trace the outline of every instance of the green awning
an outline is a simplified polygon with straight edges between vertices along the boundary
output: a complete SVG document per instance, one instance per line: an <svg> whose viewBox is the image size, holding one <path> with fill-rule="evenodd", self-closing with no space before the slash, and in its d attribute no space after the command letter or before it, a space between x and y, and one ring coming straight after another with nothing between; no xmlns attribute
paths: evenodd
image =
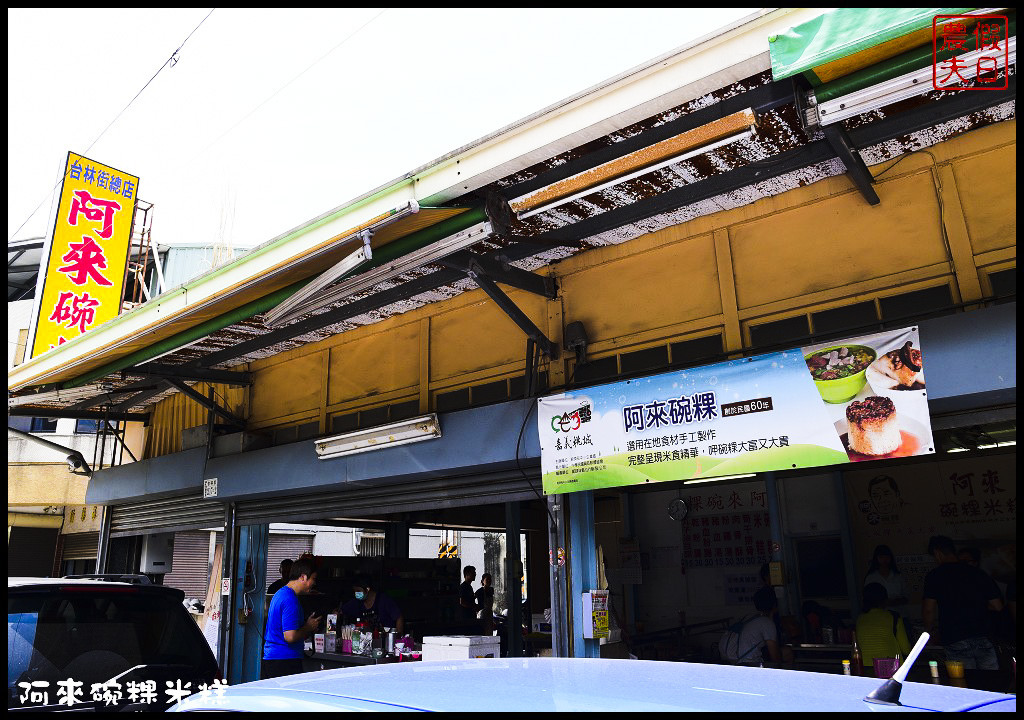
<svg viewBox="0 0 1024 720"><path fill-rule="evenodd" d="M826 13L812 20L789 29L785 33L768 38L773 75L776 80L803 73L814 86L825 83L932 41L932 23L936 15L962 14L973 8L840 8Z"/></svg>

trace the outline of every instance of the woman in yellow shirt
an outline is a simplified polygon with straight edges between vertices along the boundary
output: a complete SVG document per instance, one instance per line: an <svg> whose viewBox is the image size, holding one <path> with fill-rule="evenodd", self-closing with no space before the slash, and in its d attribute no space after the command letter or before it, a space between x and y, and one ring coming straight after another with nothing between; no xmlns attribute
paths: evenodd
<svg viewBox="0 0 1024 720"><path fill-rule="evenodd" d="M864 668L874 668L874 659L879 658L893 658L898 655L904 658L911 651L903 619L896 613L885 608L888 597L885 587L877 583L870 583L864 589L863 605L864 611L858 618L856 624L856 633Z"/></svg>

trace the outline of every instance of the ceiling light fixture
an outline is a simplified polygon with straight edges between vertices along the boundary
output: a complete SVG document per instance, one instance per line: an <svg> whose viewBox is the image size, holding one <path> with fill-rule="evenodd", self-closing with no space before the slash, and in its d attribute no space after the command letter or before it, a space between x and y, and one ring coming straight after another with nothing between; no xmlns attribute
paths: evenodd
<svg viewBox="0 0 1024 720"><path fill-rule="evenodd" d="M368 429L354 431L321 439L315 441L315 450L320 460L325 460L387 447L392 447L442 437L441 429L436 413Z"/></svg>
<svg viewBox="0 0 1024 720"><path fill-rule="evenodd" d="M930 64L919 69L877 84L816 105L820 125L829 125L934 90L933 81L934 67ZM957 56L958 63L963 63L962 67L958 65L957 73L966 81L978 75L978 60L986 56L981 49L968 53ZM1009 64L1015 64L1016 36L1009 38L1008 45ZM1000 56L996 59L998 68L1005 68L1004 58ZM947 89L956 89L960 85L950 85Z"/></svg>
<svg viewBox="0 0 1024 720"><path fill-rule="evenodd" d="M753 110L749 108L683 132L528 193L511 200L509 204L521 219L549 210L582 197L732 143L751 137L757 121Z"/></svg>
<svg viewBox="0 0 1024 720"><path fill-rule="evenodd" d="M1016 446L1016 441L1004 441L989 444L979 445L975 448L966 448L960 447L947 449L946 453L963 452L968 452L974 450L980 450Z"/></svg>
<svg viewBox="0 0 1024 720"><path fill-rule="evenodd" d="M382 265L342 281L333 287L325 287L314 296L304 295L303 302L292 306L288 312L275 313L264 320L270 328L280 327L292 320L326 306L340 301L358 292L442 258L480 242L492 234L492 228L489 222L481 222L457 233L413 251Z"/></svg>
<svg viewBox="0 0 1024 720"><path fill-rule="evenodd" d="M93 387L87 386L65 390L57 390L19 396L8 396L8 408L41 403L66 402L72 402L88 398L95 394L97 389Z"/></svg>

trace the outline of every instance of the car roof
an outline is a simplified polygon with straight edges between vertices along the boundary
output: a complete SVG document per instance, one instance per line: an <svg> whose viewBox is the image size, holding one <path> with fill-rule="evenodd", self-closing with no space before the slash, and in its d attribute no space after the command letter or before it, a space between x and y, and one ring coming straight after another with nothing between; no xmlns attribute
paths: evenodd
<svg viewBox="0 0 1024 720"><path fill-rule="evenodd" d="M104 584L115 585L129 585L130 583L84 578L50 578L28 577L8 577L8 587L22 587L35 585L42 586L62 585L62 586L79 584L88 585Z"/></svg>
<svg viewBox="0 0 1024 720"><path fill-rule="evenodd" d="M887 706L866 705L862 698L881 684L875 679L777 669L652 661L570 658L525 658L418 662L329 670L247 683L227 688L221 698L193 696L185 700L177 709L270 710L278 704L296 711L303 707L363 708L368 703L380 704L378 709L465 710L485 708L496 711L711 711L878 710ZM901 700L906 709L963 710L1007 700L1007 695L936 685L905 683Z"/></svg>
<svg viewBox="0 0 1024 720"><path fill-rule="evenodd" d="M53 590L57 588L68 588L73 587L92 588L103 587L132 588L137 591L151 593L165 593L173 595L180 594L184 596L183 591L169 586L89 578L47 578L25 577L10 577L8 581L8 589L19 591L36 589L41 590Z"/></svg>

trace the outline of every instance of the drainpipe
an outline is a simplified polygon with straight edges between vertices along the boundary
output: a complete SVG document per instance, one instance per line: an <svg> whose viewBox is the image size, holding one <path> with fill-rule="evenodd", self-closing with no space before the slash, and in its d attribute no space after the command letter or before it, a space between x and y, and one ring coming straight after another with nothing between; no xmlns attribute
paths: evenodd
<svg viewBox="0 0 1024 720"><path fill-rule="evenodd" d="M307 285L314 278L310 278L283 288L157 343L107 364L98 369L61 384L61 390L79 387L106 376L172 351L222 329L272 309ZM342 278L364 272L472 226L486 219L486 214L482 208L475 208L389 243L374 251L374 256L371 262L357 268Z"/></svg>

